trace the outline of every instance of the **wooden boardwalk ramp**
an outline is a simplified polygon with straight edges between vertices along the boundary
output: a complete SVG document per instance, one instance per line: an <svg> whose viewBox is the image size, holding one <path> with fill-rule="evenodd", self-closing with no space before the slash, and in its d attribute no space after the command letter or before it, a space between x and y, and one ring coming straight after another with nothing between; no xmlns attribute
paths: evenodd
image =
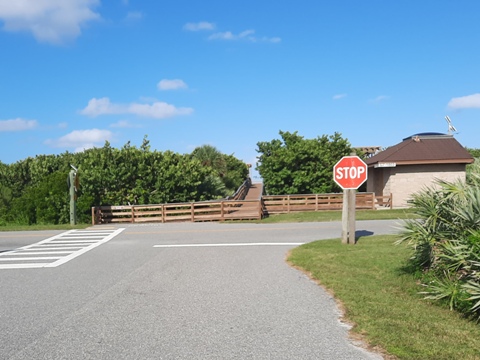
<svg viewBox="0 0 480 360"><path fill-rule="evenodd" d="M235 218L242 219L252 219L256 217L262 219L264 211L263 211L261 199L263 191L263 183L252 183L248 189L248 191L244 198L242 203L233 213Z"/></svg>
<svg viewBox="0 0 480 360"><path fill-rule="evenodd" d="M263 183L252 183L245 197L245 200L260 200L262 195L263 189Z"/></svg>

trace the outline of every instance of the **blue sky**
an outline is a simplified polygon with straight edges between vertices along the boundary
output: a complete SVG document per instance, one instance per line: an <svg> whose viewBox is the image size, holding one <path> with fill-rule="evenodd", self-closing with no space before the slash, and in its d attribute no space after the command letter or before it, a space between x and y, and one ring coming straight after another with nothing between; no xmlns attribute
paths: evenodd
<svg viewBox="0 0 480 360"><path fill-rule="evenodd" d="M297 131L307 139L339 131L354 146L392 146L411 134L422 132L447 132L446 114L459 132L454 136L465 146L480 148L480 1L410 0L397 1L375 0L226 1L160 0L0 0L0 162L11 163L35 155L79 151L93 146L102 147L107 139L114 147L121 147L128 141L138 147L146 134L153 149L189 153L197 146L208 144L250 163L255 163L257 142L279 138L279 131Z"/></svg>

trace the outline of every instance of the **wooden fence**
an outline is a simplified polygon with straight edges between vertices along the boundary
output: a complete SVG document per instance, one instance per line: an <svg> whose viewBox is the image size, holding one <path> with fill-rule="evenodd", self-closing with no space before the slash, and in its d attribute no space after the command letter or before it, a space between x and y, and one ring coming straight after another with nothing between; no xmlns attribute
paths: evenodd
<svg viewBox="0 0 480 360"><path fill-rule="evenodd" d="M298 211L342 210L343 193L334 193L332 194L288 195L264 196L259 200L227 200L169 204L151 205L105 206L92 207L92 224L119 223L161 222L186 221L196 222L203 221L250 220L258 220L269 214L288 213ZM364 209L391 208L392 196L376 196L372 193L356 193L356 209Z"/></svg>
<svg viewBox="0 0 480 360"><path fill-rule="evenodd" d="M329 194L290 195L262 196L265 211L269 214L288 213L296 211L310 211L333 210L342 210L343 200L343 193L333 193ZM386 207L391 208L391 203L392 195L388 196L376 197L374 193L356 193L356 209L376 209L379 207Z"/></svg>
<svg viewBox="0 0 480 360"><path fill-rule="evenodd" d="M154 205L105 206L95 207L92 208L92 224L113 223L119 223L160 222L189 221L193 222L204 221L215 221L257 219L263 218L263 210L260 201L234 200L224 200L222 201L212 201L189 203L181 203Z"/></svg>

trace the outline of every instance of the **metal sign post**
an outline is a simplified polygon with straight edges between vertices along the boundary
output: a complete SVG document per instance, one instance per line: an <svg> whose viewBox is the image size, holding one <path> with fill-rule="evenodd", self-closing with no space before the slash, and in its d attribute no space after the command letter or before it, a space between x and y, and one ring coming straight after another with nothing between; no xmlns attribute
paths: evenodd
<svg viewBox="0 0 480 360"><path fill-rule="evenodd" d="M78 172L77 168L72 165L71 164L72 170L70 170L68 179L70 202L70 225L76 225L77 216L76 211L77 189L79 185L78 176L77 172Z"/></svg>

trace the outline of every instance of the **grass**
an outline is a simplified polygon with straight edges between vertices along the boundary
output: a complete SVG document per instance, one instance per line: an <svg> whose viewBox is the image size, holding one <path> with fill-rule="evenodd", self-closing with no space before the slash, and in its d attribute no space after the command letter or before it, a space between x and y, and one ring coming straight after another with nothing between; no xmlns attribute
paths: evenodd
<svg viewBox="0 0 480 360"><path fill-rule="evenodd" d="M399 359L417 359L425 360L480 359L480 326L465 319L459 314L448 309L431 303L423 299L418 293L421 289L412 275L405 271L404 267L411 251L404 246L395 246L396 235L386 235L361 238L356 246L344 245L338 240L319 241L303 245L293 250L288 259L291 264L305 271L330 291L341 304L344 309L346 320L354 324L352 332L363 339L373 348L379 348Z"/></svg>
<svg viewBox="0 0 480 360"><path fill-rule="evenodd" d="M342 211L319 211L313 212L294 212L286 214L275 214L261 220L260 223L271 223L294 222L317 222L340 221L342 220ZM356 220L372 220L403 219L416 217L412 209L404 209L380 210L356 210Z"/></svg>
<svg viewBox="0 0 480 360"><path fill-rule="evenodd" d="M52 230L63 230L80 229L84 229L92 225L90 224L82 224L72 225L68 224L48 225L21 225L9 224L4 226L0 226L0 231L29 231Z"/></svg>

